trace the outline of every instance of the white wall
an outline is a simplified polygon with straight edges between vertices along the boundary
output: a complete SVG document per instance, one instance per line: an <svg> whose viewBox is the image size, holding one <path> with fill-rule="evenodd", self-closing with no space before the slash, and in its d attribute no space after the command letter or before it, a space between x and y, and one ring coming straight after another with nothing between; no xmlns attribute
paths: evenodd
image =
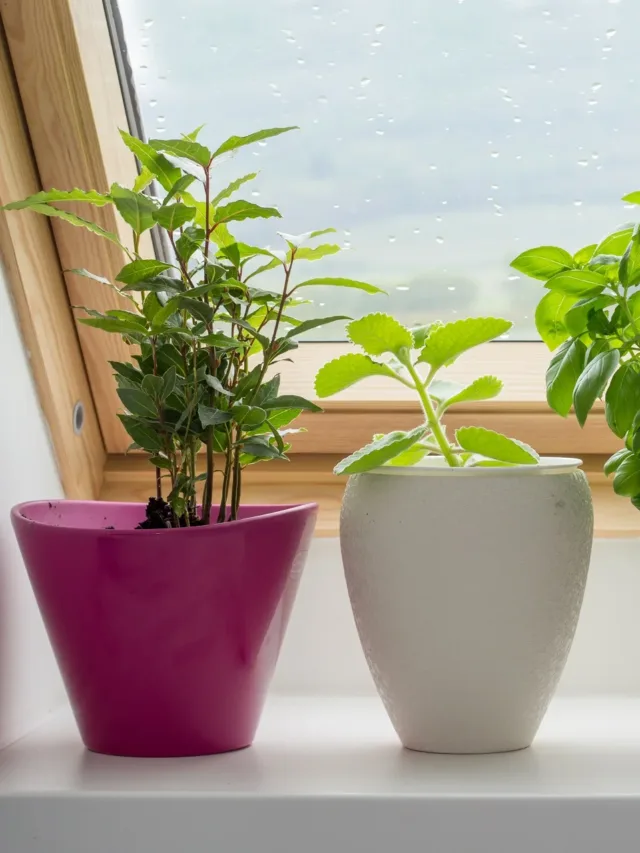
<svg viewBox="0 0 640 853"><path fill-rule="evenodd" d="M280 659L273 687L279 693L369 694L375 691L360 646L351 612L341 565L338 539L315 539L312 545ZM610 693L640 695L640 539L617 540L603 539L595 541L583 608L575 640L558 692L566 694Z"/></svg>
<svg viewBox="0 0 640 853"><path fill-rule="evenodd" d="M0 387L1 403L0 426L0 747L23 734L64 701L64 693L15 540L9 519L10 506L25 500L63 496L46 426L43 419L6 282L0 268Z"/></svg>

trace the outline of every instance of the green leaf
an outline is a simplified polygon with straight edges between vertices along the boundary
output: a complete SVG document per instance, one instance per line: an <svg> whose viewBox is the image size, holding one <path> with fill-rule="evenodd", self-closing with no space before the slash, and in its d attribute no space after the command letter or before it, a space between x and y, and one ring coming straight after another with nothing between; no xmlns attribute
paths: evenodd
<svg viewBox="0 0 640 853"><path fill-rule="evenodd" d="M163 307L158 299L157 295L153 292L150 292L145 298L142 310L142 312L146 319L152 322L159 311L161 311Z"/></svg>
<svg viewBox="0 0 640 853"><path fill-rule="evenodd" d="M605 463L603 470L605 475L609 476L617 470L623 461L633 456L633 452L626 448L622 448L614 453Z"/></svg>
<svg viewBox="0 0 640 853"><path fill-rule="evenodd" d="M461 383L448 380L439 379L435 379L428 385L428 392L430 397L441 403L447 400L462 391L464 387Z"/></svg>
<svg viewBox="0 0 640 853"><path fill-rule="evenodd" d="M543 280L547 280L559 272L573 268L574 260L571 255L563 249L552 246L541 246L526 251L517 256L511 263L511 267L531 277Z"/></svg>
<svg viewBox="0 0 640 853"><path fill-rule="evenodd" d="M138 235L149 229L155 224L154 215L157 209L157 204L150 197L143 193L137 193L113 183L110 191L115 205L121 217Z"/></svg>
<svg viewBox="0 0 640 853"><path fill-rule="evenodd" d="M160 398L163 390L163 379L159 376L151 374L146 374L142 383L142 391L144 392L153 398Z"/></svg>
<svg viewBox="0 0 640 853"><path fill-rule="evenodd" d="M133 292L152 291L156 293L182 293L184 286L181 279L162 275L158 275L151 278L141 280L131 284L128 284L122 287L122 292Z"/></svg>
<svg viewBox="0 0 640 853"><path fill-rule="evenodd" d="M320 398L326 398L341 391L365 378L378 375L398 379L397 374L385 364L378 363L366 355L358 353L349 353L332 360L321 367L315 378L315 393Z"/></svg>
<svg viewBox="0 0 640 853"><path fill-rule="evenodd" d="M123 377L133 382L138 386L140 386L143 378L143 375L133 364L115 361L110 361L109 363L119 377Z"/></svg>
<svg viewBox="0 0 640 853"><path fill-rule="evenodd" d="M168 205L171 200L177 196L181 196L195 180L194 175L186 174L180 177L173 185L163 200L162 204L164 206Z"/></svg>
<svg viewBox="0 0 640 853"><path fill-rule="evenodd" d="M180 169L172 165L169 160L157 152L151 145L144 142L120 129L120 135L127 146L138 159L143 168L147 169L154 175L165 190L170 190L181 177Z"/></svg>
<svg viewBox="0 0 640 853"><path fill-rule="evenodd" d="M281 218L281 215L277 209L272 207L263 207L253 203L243 200L237 200L217 208L215 212L215 223L218 224L230 221L240 221L251 218Z"/></svg>
<svg viewBox="0 0 640 853"><path fill-rule="evenodd" d="M617 255L623 255L633 234L633 226L626 225L621 227L603 239L598 245L594 254L598 255L602 254Z"/></svg>
<svg viewBox="0 0 640 853"><path fill-rule="evenodd" d="M105 285L112 286L110 280L104 277L94 274L83 268L75 268L73 269L65 270L65 272L72 273L95 281Z"/></svg>
<svg viewBox="0 0 640 853"><path fill-rule="evenodd" d="M140 173L136 178L132 187L133 191L137 193L143 191L151 184L154 179L154 175L150 170L143 166Z"/></svg>
<svg viewBox="0 0 640 853"><path fill-rule="evenodd" d="M577 419L582 427L586 421L587 416L597 398L601 397L609 380L618 366L620 359L620 351L615 349L599 353L587 366L578 380L573 394L573 403Z"/></svg>
<svg viewBox="0 0 640 853"><path fill-rule="evenodd" d="M219 202L231 196L235 192L244 184L256 178L258 173L250 173L235 180L222 190L212 199L211 203L215 208L219 203Z"/></svg>
<svg viewBox="0 0 640 853"><path fill-rule="evenodd" d="M278 448L273 446L266 440L261 439L260 436L255 436L243 441L243 454L254 457L259 459L264 458L282 458L282 454ZM248 461L243 464L250 464Z"/></svg>
<svg viewBox="0 0 640 853"><path fill-rule="evenodd" d="M623 460L617 468L613 481L613 487L616 494L623 496L632 497L640 493L640 456L632 455Z"/></svg>
<svg viewBox="0 0 640 853"><path fill-rule="evenodd" d="M45 204L35 204L30 207L32 211L51 217L61 219L76 227L82 227L99 236L108 240L124 250L124 246L121 243L117 235L104 229L95 223L84 219L68 211L64 210Z"/></svg>
<svg viewBox="0 0 640 853"><path fill-rule="evenodd" d="M130 413L137 416L156 418L158 413L156 405L153 399L146 393L140 389L126 388L118 388L117 392L120 399L123 404Z"/></svg>
<svg viewBox="0 0 640 853"><path fill-rule="evenodd" d="M152 426L145 423L130 415L120 414L118 416L129 435L138 446L149 452L156 452L164 449L162 438L158 434Z"/></svg>
<svg viewBox="0 0 640 853"><path fill-rule="evenodd" d="M619 264L619 279L622 284L627 287L635 286L640 283L640 232L637 228L633 234L630 242Z"/></svg>
<svg viewBox="0 0 640 853"><path fill-rule="evenodd" d="M169 232L172 232L194 218L196 209L178 202L170 205L164 205L154 212L153 217L156 223Z"/></svg>
<svg viewBox="0 0 640 853"><path fill-rule="evenodd" d="M107 332L120 334L125 336L131 333L136 334L146 334L146 327L141 323L137 324L130 321L126 321L115 317L107 317L101 317L79 318L78 322L91 327L100 329Z"/></svg>
<svg viewBox="0 0 640 853"><path fill-rule="evenodd" d="M314 261L341 251L341 247L334 244L322 244L315 247L309 247L305 246L298 248L295 252L295 260L305 260ZM291 258L292 254L290 250L289 255L289 261ZM322 281L326 282L326 278Z"/></svg>
<svg viewBox="0 0 640 853"><path fill-rule="evenodd" d="M440 408L448 408L457 403L490 399L497 396L501 391L503 387L502 381L496 377L491 375L486 375L478 378L470 384L447 399L442 402Z"/></svg>
<svg viewBox="0 0 640 853"><path fill-rule="evenodd" d="M84 202L89 203L95 206L102 206L112 203L110 195L97 192L93 190L87 191L75 188L71 190L60 190L54 189L47 191L41 191L29 196L22 200L9 203L0 208L6 210L16 210L30 208L42 204L59 201L67 201Z"/></svg>
<svg viewBox="0 0 640 853"><path fill-rule="evenodd" d="M171 268L171 264L166 263L153 259L140 259L132 262L124 266L116 277L117 281L127 284L133 284L156 276L166 270Z"/></svg>
<svg viewBox="0 0 640 853"><path fill-rule="evenodd" d="M163 383L161 394L161 399L164 401L170 396L176 386L177 376L177 372L176 367L172 365L167 370L162 377Z"/></svg>
<svg viewBox="0 0 640 853"><path fill-rule="evenodd" d="M185 159L200 165L206 169L210 162L212 156L210 151L206 147L195 141L192 140L186 139L153 139L149 140L149 144L153 150L163 152L172 156Z"/></svg>
<svg viewBox="0 0 640 853"><path fill-rule="evenodd" d="M186 263L192 256L195 252L201 249L205 238L205 234L204 229L193 226L188 226L176 242L176 249L180 258Z"/></svg>
<svg viewBox="0 0 640 853"><path fill-rule="evenodd" d="M231 413L235 422L247 429L255 429L265 422L267 415L266 411L261 407L253 406L241 403L235 403L232 408Z"/></svg>
<svg viewBox="0 0 640 853"><path fill-rule="evenodd" d="M301 411L300 409L269 409L269 418L268 418L270 425L277 429L281 429L291 423L300 415Z"/></svg>
<svg viewBox="0 0 640 853"><path fill-rule="evenodd" d="M581 270L571 270L559 273L547 281L545 285L547 289L578 297L599 294L607 284L605 276L600 273L586 269Z"/></svg>
<svg viewBox="0 0 640 853"><path fill-rule="evenodd" d="M205 302L186 296L180 296L178 304L181 309L185 309L194 317L206 323L211 323L214 316L214 308Z"/></svg>
<svg viewBox="0 0 640 853"><path fill-rule="evenodd" d="M386 465L396 467L410 467L420 462L425 456L430 451L419 443L417 443L385 463Z"/></svg>
<svg viewBox="0 0 640 853"><path fill-rule="evenodd" d="M292 338L298 336L318 327L342 320L350 320L351 318L345 315L337 315L329 317L318 318L300 322L292 318L288 318L287 322L295 322L295 327L289 330L285 336L287 338Z"/></svg>
<svg viewBox="0 0 640 853"><path fill-rule="evenodd" d="M295 395L282 395L262 402L262 406L265 410L284 409L296 409L300 411L304 410L314 412L320 412L323 410L314 403L302 397Z"/></svg>
<svg viewBox="0 0 640 853"><path fill-rule="evenodd" d="M614 434L622 439L631 426L636 415L640 410L640 366L634 361L627 361L619 366L612 378L605 395L605 412L607 423Z"/></svg>
<svg viewBox="0 0 640 853"><path fill-rule="evenodd" d="M198 407L198 415L202 425L204 427L214 426L218 424L226 423L232 420L233 416L230 412L217 409L201 404Z"/></svg>
<svg viewBox="0 0 640 853"><path fill-rule="evenodd" d="M320 286L343 287L359 290L370 294L383 293L387 293L383 289L368 283L350 279L343 278L321 277L307 280L295 285L292 292L299 288L313 286ZM296 253L296 259L300 256Z"/></svg>
<svg viewBox="0 0 640 853"><path fill-rule="evenodd" d="M576 337L583 334L587 329L589 317L591 311L598 311L613 304L615 299L605 294L597 296L581 299L572 306L566 313L564 323L568 331L572 336Z"/></svg>
<svg viewBox="0 0 640 853"><path fill-rule="evenodd" d="M581 340L575 339L564 343L553 356L546 373L547 400L551 408L563 417L567 416L571 408L575 386L585 366L586 354L586 346Z"/></svg>
<svg viewBox="0 0 640 853"><path fill-rule="evenodd" d="M555 291L551 291L543 296L536 309L535 316L536 327L542 339L550 350L554 350L570 336L564 321L569 309L578 301L578 297Z"/></svg>
<svg viewBox="0 0 640 853"><path fill-rule="evenodd" d="M351 474L362 473L374 469L383 465L407 450L423 438L426 434L427 430L423 424L408 432L400 431L394 431L379 438L344 459L334 467L334 474Z"/></svg>
<svg viewBox="0 0 640 853"><path fill-rule="evenodd" d="M228 152L264 139L270 138L293 130L297 130L298 126L291 126L289 127L273 128L261 130L245 136L231 136L214 152L213 157L217 157L224 153Z"/></svg>
<svg viewBox="0 0 640 853"><path fill-rule="evenodd" d="M239 341L229 336L219 333L213 333L199 338L200 343L208 347L223 349L241 349L246 348L247 344Z"/></svg>
<svg viewBox="0 0 640 853"><path fill-rule="evenodd" d="M507 332L513 324L506 320L488 317L463 319L439 327L432 331L428 337L417 361L429 364L435 369L452 363L464 352L481 344L486 343Z"/></svg>
<svg viewBox="0 0 640 853"><path fill-rule="evenodd" d="M636 191L628 194L622 197L622 201L633 204L640 204L640 191Z"/></svg>
<svg viewBox="0 0 640 853"><path fill-rule="evenodd" d="M573 259L576 265L580 266L588 263L593 257L598 244L591 244L582 248L574 254Z"/></svg>
<svg viewBox="0 0 640 853"><path fill-rule="evenodd" d="M481 427L462 427L455 432L457 443L466 451L502 462L527 465L539 463L539 456L532 448L521 442L491 430Z"/></svg>
<svg viewBox="0 0 640 853"><path fill-rule="evenodd" d="M369 355L381 355L385 353L392 353L396 355L403 349L411 350L413 342L411 332L391 316L380 313L373 313L365 316L348 324L346 331L351 342L359 346Z"/></svg>
<svg viewBox="0 0 640 853"><path fill-rule="evenodd" d="M213 389L217 392L224 395L229 397L233 396L233 392L225 388L222 383L217 377L210 374L206 374L204 378L207 384Z"/></svg>

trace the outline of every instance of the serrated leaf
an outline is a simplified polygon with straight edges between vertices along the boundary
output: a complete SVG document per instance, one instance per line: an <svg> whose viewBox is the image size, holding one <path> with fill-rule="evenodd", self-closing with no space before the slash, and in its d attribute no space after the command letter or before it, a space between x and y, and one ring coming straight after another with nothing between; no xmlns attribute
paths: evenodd
<svg viewBox="0 0 640 853"><path fill-rule="evenodd" d="M633 456L632 451L626 448L622 448L614 453L605 463L603 469L605 475L609 476L619 468L623 461Z"/></svg>
<svg viewBox="0 0 640 853"><path fill-rule="evenodd" d="M288 394L279 396L262 402L261 405L265 410L284 409L295 409L301 411L321 412L322 410L318 405L304 398L297 395L292 395Z"/></svg>
<svg viewBox="0 0 640 853"><path fill-rule="evenodd" d="M146 279L153 278L171 267L171 264L166 263L153 259L138 259L124 266L116 276L116 280L125 284L133 284Z"/></svg>
<svg viewBox="0 0 640 853"><path fill-rule="evenodd" d="M457 394L462 391L464 386L460 383L449 380L435 379L429 384L428 389L429 396L440 403Z"/></svg>
<svg viewBox="0 0 640 853"><path fill-rule="evenodd" d="M332 360L321 367L315 378L315 391L318 398L326 398L341 391L365 378L378 375L398 379L397 374L388 366L375 361L366 355L358 353L349 353Z"/></svg>
<svg viewBox="0 0 640 853"><path fill-rule="evenodd" d="M413 342L411 332L390 315L379 313L373 313L365 316L348 324L346 331L349 339L353 343L359 346L369 355L381 355L385 353L392 353L396 355L402 350L411 350Z"/></svg>
<svg viewBox="0 0 640 853"><path fill-rule="evenodd" d="M546 373L547 400L551 408L563 417L567 416L571 408L575 386L584 368L586 359L586 346L580 339L566 341L553 356Z"/></svg>
<svg viewBox="0 0 640 853"><path fill-rule="evenodd" d="M207 168L212 157L211 153L206 147L195 141L184 138L185 139L153 139L149 140L149 144L153 150L158 151L191 161L205 168Z"/></svg>
<svg viewBox="0 0 640 853"><path fill-rule="evenodd" d="M36 205L59 201L60 202L69 201L90 203L95 206L102 206L112 203L110 195L91 190L87 191L76 188L69 190L60 190L54 189L47 191L40 191L27 197L23 200L12 202L6 205L2 206L2 210L16 210L30 208Z"/></svg>
<svg viewBox="0 0 640 853"><path fill-rule="evenodd" d="M408 449L423 438L427 434L427 429L423 424L408 432L402 431L394 431L379 438L344 459L335 466L334 470L335 474L350 474L363 473L381 466Z"/></svg>
<svg viewBox="0 0 640 853"><path fill-rule="evenodd" d="M395 467L410 467L416 465L426 456L429 450L419 443L417 443L407 449L385 463L385 465Z"/></svg>
<svg viewBox="0 0 640 853"><path fill-rule="evenodd" d="M151 184L154 179L154 175L150 170L143 166L135 180L132 188L134 192L142 192Z"/></svg>
<svg viewBox="0 0 640 853"><path fill-rule="evenodd" d="M510 438L492 430L481 427L462 427L455 432L456 440L460 447L471 453L502 462L526 465L539 463L539 456L531 447L515 439Z"/></svg>
<svg viewBox="0 0 640 853"><path fill-rule="evenodd" d="M491 341L497 337L506 333L511 328L512 323L503 319L487 317L465 319L448 323L433 330L428 337L417 361L428 364L436 369L452 363L463 353L477 346Z"/></svg>
<svg viewBox="0 0 640 853"><path fill-rule="evenodd" d="M240 221L248 219L263 218L281 218L281 215L277 209L272 207L265 207L243 200L238 200L219 207L215 210L215 216L214 220L217 225L223 223L230 221Z"/></svg>
<svg viewBox="0 0 640 853"><path fill-rule="evenodd" d="M543 280L547 280L561 271L571 269L574 265L573 257L566 250L552 246L540 246L526 251L517 256L511 263L511 267L531 277Z"/></svg>
<svg viewBox="0 0 640 853"><path fill-rule="evenodd" d="M157 408L152 398L146 393L140 389L126 388L118 388L117 393L122 403L131 414L140 416L154 418L158 416Z"/></svg>
<svg viewBox="0 0 640 853"><path fill-rule="evenodd" d="M163 206L167 206L173 198L177 196L181 196L189 187L195 179L194 175L187 174L180 176L171 187L162 202Z"/></svg>
<svg viewBox="0 0 640 853"><path fill-rule="evenodd" d="M478 378L470 384L447 399L442 402L440 408L443 409L462 402L480 401L490 399L498 395L501 391L503 387L502 381L496 377L491 375L486 375Z"/></svg>
<svg viewBox="0 0 640 853"><path fill-rule="evenodd" d="M303 281L296 285L293 290L304 287L315 286L343 287L362 291L370 294L383 293L387 292L374 285L361 281L343 278L327 277L321 277ZM299 258L298 253L295 258Z"/></svg>
<svg viewBox="0 0 640 853"><path fill-rule="evenodd" d="M576 383L573 398L574 409L580 426L584 426L589 412L597 398L601 397L609 380L618 366L620 359L620 351L615 349L599 353L587 366Z"/></svg>
<svg viewBox="0 0 640 853"><path fill-rule="evenodd" d="M226 152L236 150L241 147L294 130L299 129L297 126L288 126L290 127L272 128L261 130L245 136L231 136L214 152L213 157L217 157Z"/></svg>
<svg viewBox="0 0 640 853"><path fill-rule="evenodd" d="M413 345L415 349L422 349L430 333L436 328L438 328L445 324L440 321L434 321L436 322L416 327L411 329L413 340Z"/></svg>
<svg viewBox="0 0 640 853"><path fill-rule="evenodd" d="M76 227L82 227L99 236L115 244L124 251L125 247L121 243L117 235L104 229L97 224L76 215L68 211L57 208L47 204L35 204L29 207L33 211L54 218L59 218Z"/></svg>
<svg viewBox="0 0 640 853"><path fill-rule="evenodd" d="M632 455L623 460L617 468L613 481L613 486L615 493L622 496L633 497L640 494L640 456Z"/></svg>
<svg viewBox="0 0 640 853"><path fill-rule="evenodd" d="M235 192L244 184L256 178L258 173L251 173L234 180L229 184L214 197L211 202L214 208L219 204L219 202L231 196Z"/></svg>
<svg viewBox="0 0 640 853"><path fill-rule="evenodd" d="M544 342L550 350L554 350L570 336L564 321L566 314L577 301L578 297L555 291L551 291L543 296L536 309L535 320L537 330Z"/></svg>
<svg viewBox="0 0 640 853"><path fill-rule="evenodd" d="M552 291L557 291L572 296L581 297L589 295L595 295L603 290L607 282L605 276L598 272L586 269L579 270L570 270L556 274L546 282L545 287Z"/></svg>
<svg viewBox="0 0 640 853"><path fill-rule="evenodd" d="M605 414L608 425L616 436L623 438L631 426L636 415L640 410L640 378L639 367L634 360L621 364L613 375L605 396Z"/></svg>
<svg viewBox="0 0 640 853"><path fill-rule="evenodd" d="M624 225L604 238L598 245L594 254L598 255L600 254L623 255L632 236L634 227L630 225Z"/></svg>
<svg viewBox="0 0 640 853"><path fill-rule="evenodd" d="M193 219L196 213L196 209L183 204L180 202L169 205L164 205L158 209L153 213L153 217L156 223L169 232L172 232Z"/></svg>
<svg viewBox="0 0 640 853"><path fill-rule="evenodd" d="M180 170L171 164L164 156L154 149L151 145L140 140L121 129L119 134L127 146L138 159L143 168L147 169L154 175L165 190L169 190L181 176Z"/></svg>
<svg viewBox="0 0 640 853"><path fill-rule="evenodd" d="M139 235L155 225L154 215L158 206L151 198L143 193L137 193L113 183L110 190L114 203L122 219Z"/></svg>

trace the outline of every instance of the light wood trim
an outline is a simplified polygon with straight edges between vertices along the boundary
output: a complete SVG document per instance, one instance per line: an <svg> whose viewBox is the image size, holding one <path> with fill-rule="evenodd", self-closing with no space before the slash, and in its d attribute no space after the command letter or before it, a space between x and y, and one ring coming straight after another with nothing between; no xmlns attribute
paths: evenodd
<svg viewBox="0 0 640 853"><path fill-rule="evenodd" d="M244 503L271 504L303 503L311 501L319 503L319 513L315 536L334 537L339 534L339 512L346 478L333 475L332 468L340 457L329 454L314 455L298 455L288 463L273 462L252 466L245 471L243 483L243 499ZM627 538L640 536L640 512L633 507L628 499L615 495L610 484L601 472L604 457L596 456L585 459L585 466L592 490L595 512L595 537ZM146 502L154 492L154 472L142 456L111 456L106 466L104 484L101 496L103 500Z"/></svg>
<svg viewBox="0 0 640 853"><path fill-rule="evenodd" d="M96 415L56 250L49 224L45 219L34 214L22 215L1 213L0 218L0 252L36 383L42 408L48 425L64 491L68 498L94 499L99 494L106 457ZM0 34L0 204L41 190L36 172L3 33ZM80 434L76 435L73 428L73 408L79 400L84 406L84 424Z"/></svg>
<svg viewBox="0 0 640 853"><path fill-rule="evenodd" d="M70 189L76 186L106 191L113 181L131 186L136 174L135 160L119 139L118 128L128 128L106 21L102 0L3 0L0 8L42 185L46 188ZM119 405L108 359L126 359L129 348L117 337L81 325L79 336L106 446L111 451L120 449L128 442L124 430L115 415ZM59 256L64 269L83 267L113 280L125 261L122 251L116 246L84 230L55 220L53 226ZM71 305L86 305L99 310L118 307L118 296L112 290L74 275L66 275ZM109 230L119 232L125 245L130 238L112 207L95 208L85 207L76 211ZM142 251L151 253L150 240Z"/></svg>

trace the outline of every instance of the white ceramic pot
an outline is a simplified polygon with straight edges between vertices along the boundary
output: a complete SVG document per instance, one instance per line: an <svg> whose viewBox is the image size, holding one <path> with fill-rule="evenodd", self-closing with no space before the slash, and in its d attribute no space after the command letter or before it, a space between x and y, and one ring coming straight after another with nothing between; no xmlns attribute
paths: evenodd
<svg viewBox="0 0 640 853"><path fill-rule="evenodd" d="M349 478L341 512L341 548L350 598L364 652L379 692L403 745L414 750L449 753L480 753L516 750L530 746L559 680L571 646L583 598L592 544L593 514L590 490L578 459L543 459L539 465L498 468L451 469L434 462L410 468L385 467Z"/></svg>

